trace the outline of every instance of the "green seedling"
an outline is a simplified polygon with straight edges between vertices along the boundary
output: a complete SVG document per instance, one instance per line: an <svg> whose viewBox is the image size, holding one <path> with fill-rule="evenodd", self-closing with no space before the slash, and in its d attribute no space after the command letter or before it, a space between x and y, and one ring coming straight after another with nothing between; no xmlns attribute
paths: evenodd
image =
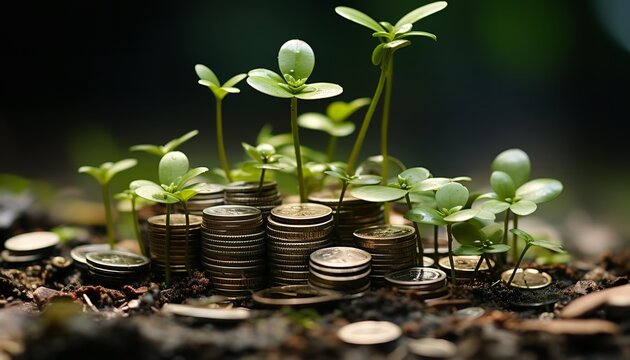
<svg viewBox="0 0 630 360"><path fill-rule="evenodd" d="M147 256L145 245L140 232L138 216L137 215L136 204L138 197L135 191L139 184L132 182L130 185L129 189L127 189L122 192L113 196L118 200L127 201L131 204L131 213L134 232L137 241L141 251L142 255Z"/></svg>
<svg viewBox="0 0 630 360"><path fill-rule="evenodd" d="M166 241L165 254L165 279L167 284L170 284L170 256L169 252L170 246L170 222L171 206L177 203L181 203L183 207L186 221L185 240L185 249L186 267L189 274L193 273L189 261L189 246L188 242L189 234L189 214L187 206L188 200L198 193L199 189L203 187L204 183L190 183L194 178L208 171L207 167L200 167L189 169L189 163L188 159L184 153L177 151L166 153L160 161L158 169L160 185L147 180L135 180L129 187L134 188L137 195L145 199L165 204L166 206L166 233L165 237Z"/></svg>
<svg viewBox="0 0 630 360"><path fill-rule="evenodd" d="M247 162L243 165L243 169L246 171L253 167L255 169L260 170L259 188L258 191L260 195L264 181L266 170L281 170L286 167L280 164L280 160L284 157L282 155L278 154L273 146L269 144L261 144L255 147L252 146L246 143L242 143L242 146L252 161Z"/></svg>
<svg viewBox="0 0 630 360"><path fill-rule="evenodd" d="M289 40L280 48L278 56L278 63L281 75L267 69L256 69L249 71L247 80L248 84L260 92L274 97L290 99L291 126L297 171L299 193L301 202L307 202L307 197L303 174L302 160L297 119L297 99L310 100L328 98L341 94L343 90L340 85L329 83L306 83L313 70L315 62L314 52L308 44L301 40Z"/></svg>
<svg viewBox="0 0 630 360"><path fill-rule="evenodd" d="M173 139L163 145L140 144L130 147L130 151L140 151L155 155L161 158L169 152L174 151L180 146L198 134L198 130L193 130L177 138Z"/></svg>
<svg viewBox="0 0 630 360"><path fill-rule="evenodd" d="M516 263L512 273L507 283L507 286L510 286L516 274L518 269L525 254L530 247L535 246L541 247L558 253L566 253L561 244L560 244L546 240L536 240L528 233L522 230L518 229L512 229L510 230L516 237L521 239L525 241L525 246L522 251L521 254Z"/></svg>
<svg viewBox="0 0 630 360"><path fill-rule="evenodd" d="M99 167L83 166L78 169L78 173L85 173L90 175L97 180L101 187L102 198L105 212L107 233L109 246L113 251L116 241L114 231L111 203L109 192L109 183L115 175L136 165L137 161L134 159L125 159L114 163L110 162L103 163Z"/></svg>
<svg viewBox="0 0 630 360"><path fill-rule="evenodd" d="M361 108L370 104L370 98L358 98L348 103L341 101L337 101L332 103L327 107L326 114L322 114L313 112L305 113L298 117L298 125L303 128L321 131L326 133L330 136L326 152L326 162L332 162L334 156L339 138L348 136L354 132L355 128L355 124L346 120L354 113Z"/></svg>
<svg viewBox="0 0 630 360"><path fill-rule="evenodd" d="M415 36L422 36L436 40L436 35L422 31L412 31L413 24L420 20L445 8L448 3L440 1L417 8L405 15L394 25L384 21L378 22L364 13L352 8L340 6L335 8L336 13L345 18L373 31L372 36L378 39L379 43L372 52L372 63L376 66L380 66L380 75L374 95L365 116L360 130L348 161L348 172L352 173L364 139L375 110L384 88L385 92L383 108L383 115L381 131L381 154L384 158L381 175L386 182L388 178L388 164L387 137L393 78L394 54L397 50L410 45L408 38Z"/></svg>
<svg viewBox="0 0 630 360"><path fill-rule="evenodd" d="M221 166L229 183L233 181L231 174L228 160L224 145L223 130L222 102L225 96L232 93L238 93L241 91L234 86L247 77L247 74L238 74L234 76L221 85L217 77L214 72L204 65L196 64L195 70L199 78L198 83L209 88L215 97L217 149Z"/></svg>
<svg viewBox="0 0 630 360"><path fill-rule="evenodd" d="M469 222L461 222L453 225L453 237L462 245L453 251L454 255L464 255L481 256L474 270L472 280L474 280L483 261L486 261L488 268L492 270L491 264L488 258L489 255L508 252L511 246L501 243L503 235L503 230L501 224L492 223L479 229Z"/></svg>

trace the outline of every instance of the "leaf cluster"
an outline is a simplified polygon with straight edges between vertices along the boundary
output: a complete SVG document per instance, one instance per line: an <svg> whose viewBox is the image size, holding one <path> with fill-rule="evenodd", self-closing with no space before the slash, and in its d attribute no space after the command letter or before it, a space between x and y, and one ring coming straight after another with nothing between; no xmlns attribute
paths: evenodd
<svg viewBox="0 0 630 360"><path fill-rule="evenodd" d="M141 151L161 157L170 152L175 150L184 143L192 138L200 132L197 130L193 130L189 132L162 145L143 144L135 145L130 148L131 151Z"/></svg>
<svg viewBox="0 0 630 360"><path fill-rule="evenodd" d="M247 77L247 74L242 73L234 76L229 79L225 83L221 84L218 78L213 71L204 65L198 63L195 67L195 71L199 78L198 83L209 88L217 100L222 100L227 95L231 93L239 93L241 90L234 86Z"/></svg>
<svg viewBox="0 0 630 360"><path fill-rule="evenodd" d="M90 175L94 178L103 186L107 185L112 179L115 175L134 166L138 163L136 159L125 159L115 162L106 162L102 164L98 167L87 166L83 166L78 169L78 173L85 173Z"/></svg>
<svg viewBox="0 0 630 360"><path fill-rule="evenodd" d="M370 98L359 98L350 102L336 101L329 104L326 110L326 114L311 112L301 114L298 118L298 125L303 128L321 131L335 137L344 137L353 133L355 129L355 124L347 120L351 115L361 108L370 104Z"/></svg>

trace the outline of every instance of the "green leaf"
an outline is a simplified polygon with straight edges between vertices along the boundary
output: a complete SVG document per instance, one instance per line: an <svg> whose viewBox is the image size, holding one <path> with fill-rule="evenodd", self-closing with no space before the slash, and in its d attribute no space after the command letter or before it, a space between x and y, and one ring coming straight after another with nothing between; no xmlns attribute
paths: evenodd
<svg viewBox="0 0 630 360"><path fill-rule="evenodd" d="M349 7L339 6L335 8L335 12L341 16L360 25L364 26L375 31L381 31L385 30L381 25L369 16L362 12L358 10Z"/></svg>
<svg viewBox="0 0 630 360"><path fill-rule="evenodd" d="M260 92L274 97L285 98L292 98L294 95L283 87L279 85L278 81L271 79L267 77L254 76L250 75L247 79L247 83L252 87Z"/></svg>
<svg viewBox="0 0 630 360"><path fill-rule="evenodd" d="M200 64L196 64L198 65L195 65L195 71L198 75L199 79L208 81L218 87L220 87L221 86L219 81L217 77L214 73L214 72L204 65Z"/></svg>
<svg viewBox="0 0 630 360"><path fill-rule="evenodd" d="M483 254L484 252L478 247L471 245L463 245L453 250L453 254L457 256L478 256Z"/></svg>
<svg viewBox="0 0 630 360"><path fill-rule="evenodd" d="M443 1L439 1L437 2L431 3L415 9L404 16L395 24L395 28L398 28L406 24L412 24L430 15L442 10L447 6L447 2Z"/></svg>
<svg viewBox="0 0 630 360"><path fill-rule="evenodd" d="M544 178L537 179L527 182L517 189L516 196L524 200L528 200L538 204L544 203L555 199L563 190L563 185L559 180Z"/></svg>
<svg viewBox="0 0 630 360"><path fill-rule="evenodd" d="M469 182L472 181L472 178L468 176L458 176L460 177L455 177L451 179L450 178L451 182L460 182L465 181Z"/></svg>
<svg viewBox="0 0 630 360"><path fill-rule="evenodd" d="M493 192L490 192L479 195L475 200L475 202L483 200L491 199L494 200L498 200L499 198L497 194Z"/></svg>
<svg viewBox="0 0 630 360"><path fill-rule="evenodd" d="M530 174L531 166L530 160L527 154L522 149L509 149L497 155L492 164L492 171L501 171L507 173L512 179L516 187L518 187L525 183L528 179Z"/></svg>
<svg viewBox="0 0 630 360"><path fill-rule="evenodd" d="M405 218L414 222L428 224L438 226L446 226L447 224L444 220L442 215L436 210L428 207L418 206L410 210L405 214Z"/></svg>
<svg viewBox="0 0 630 360"><path fill-rule="evenodd" d="M286 168L286 167L280 165L274 164L256 164L255 167L259 169L274 170L282 170Z"/></svg>
<svg viewBox="0 0 630 360"><path fill-rule="evenodd" d="M254 147L244 142L241 143L241 144L243 148L250 158L251 158L257 162L261 162L262 161L261 156L257 149Z"/></svg>
<svg viewBox="0 0 630 360"><path fill-rule="evenodd" d="M273 71L266 69L262 68L259 68L248 71L248 75L250 77L260 77L267 78L279 83L285 83L285 81L283 77Z"/></svg>
<svg viewBox="0 0 630 360"><path fill-rule="evenodd" d="M377 31L379 32L374 32L372 35L372 37L380 37L386 39L389 39L390 37L390 33L385 31ZM384 40L386 41L388 40Z"/></svg>
<svg viewBox="0 0 630 360"><path fill-rule="evenodd" d="M460 244L464 245L468 245L472 246L474 242L481 239L480 230L477 226L470 222L460 222L452 225L452 233L455 238Z"/></svg>
<svg viewBox="0 0 630 360"><path fill-rule="evenodd" d="M224 88L229 88L233 87L241 81L247 77L247 74L242 73L234 76L225 82L222 86Z"/></svg>
<svg viewBox="0 0 630 360"><path fill-rule="evenodd" d="M293 95L302 100L313 100L327 98L339 95L343 92L343 88L337 84L327 83L318 83L308 84L308 87L311 87L315 89L314 91L306 92L303 91Z"/></svg>
<svg viewBox="0 0 630 360"><path fill-rule="evenodd" d="M190 181L196 177L208 171L208 167L198 167L188 171L183 175L179 181L177 188L181 189L182 188Z"/></svg>
<svg viewBox="0 0 630 360"><path fill-rule="evenodd" d="M393 30L394 28L392 24L386 21L379 21L379 24L388 32L394 31Z"/></svg>
<svg viewBox="0 0 630 360"><path fill-rule="evenodd" d="M285 42L280 49L278 55L278 62L281 75L289 74L296 80L307 79L311 74L313 70L315 62L315 56L313 50L306 42L296 39Z"/></svg>
<svg viewBox="0 0 630 360"><path fill-rule="evenodd" d="M172 194L169 193L160 187L156 187L150 185L146 186L141 186L135 190L136 194L141 197L148 200L166 204L172 204L177 203L181 200Z"/></svg>
<svg viewBox="0 0 630 360"><path fill-rule="evenodd" d="M528 200L521 200L510 205L510 210L515 214L520 216L524 216L532 214L537 209L537 205L533 202Z"/></svg>
<svg viewBox="0 0 630 360"><path fill-rule="evenodd" d="M158 169L159 171L159 180L161 184L168 185L173 183L177 183L179 178L186 174L189 168L189 161L185 154L179 151L173 151L164 155L160 161Z"/></svg>
<svg viewBox="0 0 630 360"><path fill-rule="evenodd" d="M224 92L229 93L240 93L240 89L233 87L223 87L220 89Z"/></svg>
<svg viewBox="0 0 630 360"><path fill-rule="evenodd" d="M376 186L368 186L352 189L352 195L357 198L368 201L373 202L386 202L393 201L399 199L403 197L407 194L407 191L386 186L374 185Z"/></svg>
<svg viewBox="0 0 630 360"><path fill-rule="evenodd" d="M348 175L339 171L333 170L326 170L328 171L324 171L324 173L330 176L343 180L344 182L349 180L349 179Z"/></svg>
<svg viewBox="0 0 630 360"><path fill-rule="evenodd" d="M397 28L397 29L394 33L395 36L397 37L402 34L407 33L412 29L413 25L408 23L406 24L404 24Z"/></svg>
<svg viewBox="0 0 630 360"><path fill-rule="evenodd" d="M500 213L506 211L509 207L510 209L510 203L498 200L490 200L483 202L480 207L482 209L493 213L494 214Z"/></svg>
<svg viewBox="0 0 630 360"><path fill-rule="evenodd" d="M384 48L385 43L381 43L375 47L372 53L371 58L373 65L379 65L381 62L383 58L385 53Z"/></svg>
<svg viewBox="0 0 630 360"><path fill-rule="evenodd" d="M461 222L469 220L473 218L478 215L479 211L479 209L465 209L456 212L448 216L444 217L444 220L450 223Z"/></svg>
<svg viewBox="0 0 630 360"><path fill-rule="evenodd" d="M355 185L375 185L379 184L382 180L383 179L379 176L373 175L359 175L350 179L349 183Z"/></svg>
<svg viewBox="0 0 630 360"><path fill-rule="evenodd" d="M435 208L436 204L435 200L434 193L430 191L424 191L420 192L413 189L409 193L409 197L412 204L417 204L421 206L426 207Z"/></svg>
<svg viewBox="0 0 630 360"><path fill-rule="evenodd" d="M140 145L135 145L130 147L130 151L141 151L159 156L163 156L165 154L160 146L153 145L147 144L138 144Z"/></svg>
<svg viewBox="0 0 630 360"><path fill-rule="evenodd" d="M159 185L151 181L147 180L135 180L130 183L129 188L130 190L135 192L136 189L143 186L153 186L162 189Z"/></svg>
<svg viewBox="0 0 630 360"><path fill-rule="evenodd" d="M123 171L133 167L137 165L137 159L123 159L112 164L109 168L105 173L103 180L106 184L110 182L113 177L117 174Z"/></svg>
<svg viewBox="0 0 630 360"><path fill-rule="evenodd" d="M401 178L405 180L407 185L411 187L429 178L432 175L428 169L421 167L414 167L405 170L398 175L400 179Z"/></svg>
<svg viewBox="0 0 630 360"><path fill-rule="evenodd" d="M511 246L504 244L493 244L484 249L483 253L489 253L493 254L498 253L503 253L509 251L511 248Z"/></svg>
<svg viewBox="0 0 630 360"><path fill-rule="evenodd" d="M528 233L520 229L510 229L510 232L514 234L518 237L524 240L528 243L530 243L534 240L532 236Z"/></svg>
<svg viewBox="0 0 630 360"><path fill-rule="evenodd" d="M529 244L536 246L544 248L555 252L562 253L566 253L561 244L546 240L534 240Z"/></svg>
<svg viewBox="0 0 630 360"><path fill-rule="evenodd" d="M482 209L477 209L480 211L478 213L475 217L478 219L494 221L496 218L495 214L489 211Z"/></svg>
<svg viewBox="0 0 630 360"><path fill-rule="evenodd" d="M104 173L100 168L96 168L91 166L83 166L78 169L79 174L80 173L84 173L90 175L96 179L100 184L106 184L105 180Z"/></svg>
<svg viewBox="0 0 630 360"><path fill-rule="evenodd" d="M444 185L450 183L450 179L441 177L439 178L429 178L422 181L414 186L412 191L434 191L438 189Z"/></svg>
<svg viewBox="0 0 630 360"><path fill-rule="evenodd" d="M502 241L503 235L504 233L502 224L492 223L485 226L480 229L479 230L480 239L489 240L496 244Z"/></svg>
<svg viewBox="0 0 630 360"><path fill-rule="evenodd" d="M514 199L516 188L514 183L511 177L507 173L500 171L493 171L490 178L491 186L494 191L498 196L500 200L510 199Z"/></svg>
<svg viewBox="0 0 630 360"><path fill-rule="evenodd" d="M199 193L199 190L195 189L186 189L179 191L176 196L180 198L180 202L186 203L193 197Z"/></svg>
<svg viewBox="0 0 630 360"><path fill-rule="evenodd" d="M457 206L462 206L466 205L468 199L469 193L468 189L462 185L458 183L450 183L443 186L437 190L435 198L436 198L437 206L440 210L444 208L449 209L453 208Z"/></svg>
<svg viewBox="0 0 630 360"><path fill-rule="evenodd" d="M386 43L385 43L383 47L392 51L392 52L405 47L409 46L411 43L410 41L402 39L398 39L400 40L394 40L390 42Z"/></svg>
<svg viewBox="0 0 630 360"><path fill-rule="evenodd" d="M422 31L411 31L406 33L398 35L397 37L398 39L402 39L413 36L421 36L430 38L434 40L435 41L437 41L437 36L431 33Z"/></svg>
<svg viewBox="0 0 630 360"><path fill-rule="evenodd" d="M304 113L298 117L298 125L304 128L322 131L332 136L343 137L351 134L355 129L354 123L348 122L336 122L322 114L311 112L309 113Z"/></svg>
<svg viewBox="0 0 630 360"><path fill-rule="evenodd" d="M365 97L363 98L358 98L348 103L341 101L336 101L329 104L327 108L326 113L331 120L335 122L343 122L359 109L366 106L370 104L371 98Z"/></svg>
<svg viewBox="0 0 630 360"><path fill-rule="evenodd" d="M195 136L200 132L197 130L193 130L188 132L180 137L172 140L166 143L163 147L162 151L164 151L163 155L171 151L173 151L181 145Z"/></svg>

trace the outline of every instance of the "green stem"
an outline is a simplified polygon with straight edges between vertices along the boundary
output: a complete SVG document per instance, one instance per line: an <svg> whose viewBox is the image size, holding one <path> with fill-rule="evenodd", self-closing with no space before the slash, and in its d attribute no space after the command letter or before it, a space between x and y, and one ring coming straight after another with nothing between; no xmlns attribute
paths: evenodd
<svg viewBox="0 0 630 360"><path fill-rule="evenodd" d="M145 256L147 255L143 240L141 235L138 223L138 219L136 209L136 198L134 194L131 199L131 209L133 220L133 224L135 235L141 251L142 255Z"/></svg>
<svg viewBox="0 0 630 360"><path fill-rule="evenodd" d="M450 262L451 277L452 283L455 287L456 283L456 278L454 261L452 248L452 244L453 240L451 224L449 223L447 226L448 248L449 264Z"/></svg>
<svg viewBox="0 0 630 360"><path fill-rule="evenodd" d="M217 144L217 148L221 165L226 175L228 182L232 182L233 181L230 170L229 164L226 153L225 149L223 136L222 105L222 99L218 98L216 100L216 126Z"/></svg>
<svg viewBox="0 0 630 360"><path fill-rule="evenodd" d="M370 104L366 113L364 117L362 125L350 155L348 162L347 174L353 174L354 167L368 129L376 107L378 103L380 97L385 83L386 77L386 70L381 67L381 71L377 86L374 95L371 100Z"/></svg>
<svg viewBox="0 0 630 360"><path fill-rule="evenodd" d="M185 226L186 224L185 231L185 259L186 269L189 276L192 276L192 270L189 257L189 212L187 206L187 202L183 201L182 200L182 205L184 210L185 218Z"/></svg>
<svg viewBox="0 0 630 360"><path fill-rule="evenodd" d="M340 243L341 241L341 234L339 230L339 220L341 208L343 201L344 196L348 186L348 182L346 180L342 180L342 187L339 200L336 211L335 218L335 230L339 239Z"/></svg>
<svg viewBox="0 0 630 360"><path fill-rule="evenodd" d="M519 258L507 283L507 286L511 286L510 285L514 278L516 273L525 254L530 246L531 245L527 244L526 245L521 254Z"/></svg>
<svg viewBox="0 0 630 360"><path fill-rule="evenodd" d="M327 148L326 154L327 162L332 162L336 149L338 141L338 137L334 136L330 136L330 137Z"/></svg>
<svg viewBox="0 0 630 360"><path fill-rule="evenodd" d="M420 266L423 266L423 261L424 253L422 241L421 236L417 222L413 222L414 227L416 231L417 237L417 247L418 255L416 260L417 264L419 262ZM408 210L409 210L413 209L409 194L408 192L405 196L406 203L407 201Z"/></svg>
<svg viewBox="0 0 630 360"><path fill-rule="evenodd" d="M388 179L388 129L392 89L393 63L393 57L390 57L386 67L386 79L383 107L382 121L381 126L381 153L383 160L381 166L381 173L383 185L387 185Z"/></svg>
<svg viewBox="0 0 630 360"><path fill-rule="evenodd" d="M518 254L517 243L517 236L518 235L514 234L512 236L512 242L513 256L512 254L513 260L517 258ZM517 214L513 214L513 228L516 229L518 228L518 218L519 218Z"/></svg>
<svg viewBox="0 0 630 360"><path fill-rule="evenodd" d="M439 251L438 241L439 227L436 225L434 225L434 260L437 265L439 258L438 249Z"/></svg>
<svg viewBox="0 0 630 360"><path fill-rule="evenodd" d="M171 278L170 259L170 220L171 204L166 204L165 239L165 281L167 286L169 286Z"/></svg>
<svg viewBox="0 0 630 360"><path fill-rule="evenodd" d="M106 228L108 240L109 245L111 250L113 250L115 245L115 238L113 222L112 215L112 211L111 202L109 194L108 184L102 184L102 194L104 206L106 223Z"/></svg>
<svg viewBox="0 0 630 360"><path fill-rule="evenodd" d="M509 208L505 211L504 220L504 232L502 242L503 244L507 244L508 238L508 232L510 212ZM498 254L497 259L501 265L507 262L507 253L502 253Z"/></svg>
<svg viewBox="0 0 630 360"><path fill-rule="evenodd" d="M263 168L261 170L261 174L258 187L258 194L260 195L262 191L262 187L264 182L265 170L267 169Z"/></svg>
<svg viewBox="0 0 630 360"><path fill-rule="evenodd" d="M307 203L307 197L303 174L302 162L300 145L299 136L299 128L297 122L297 98L292 96L291 100L291 104L290 108L291 112L291 126L293 138L294 148L297 166L298 187L300 198L301 203Z"/></svg>
<svg viewBox="0 0 630 360"><path fill-rule="evenodd" d="M477 263L473 272L473 277L472 275L471 282L475 283L474 282L475 278L483 261L485 258L485 254L482 254L480 257L479 261Z"/></svg>

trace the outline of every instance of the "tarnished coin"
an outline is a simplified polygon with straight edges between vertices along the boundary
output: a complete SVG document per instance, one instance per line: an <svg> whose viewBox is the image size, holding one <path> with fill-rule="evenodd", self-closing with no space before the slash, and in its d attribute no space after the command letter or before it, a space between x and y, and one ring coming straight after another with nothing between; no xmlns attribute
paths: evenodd
<svg viewBox="0 0 630 360"><path fill-rule="evenodd" d="M359 345L370 345L387 343L398 339L402 334L402 329L397 325L391 322L385 321L362 321L343 326L343 327L338 330L337 335L339 339L347 343Z"/></svg>
<svg viewBox="0 0 630 360"><path fill-rule="evenodd" d="M260 215L261 211L255 207L240 205L219 205L221 206L216 206L205 209L203 215L216 220L228 220L247 219L255 217Z"/></svg>
<svg viewBox="0 0 630 360"><path fill-rule="evenodd" d="M326 267L335 268L346 268L359 267L368 264L371 259L371 255L367 252L360 249L348 247L332 247L318 250L310 254L310 260L316 264Z"/></svg>
<svg viewBox="0 0 630 360"><path fill-rule="evenodd" d="M165 314L170 314L180 316L192 317L202 319L220 321L240 321L250 318L250 310L246 308L205 308L179 304L172 304L168 303L162 307L161 312Z"/></svg>
<svg viewBox="0 0 630 360"><path fill-rule="evenodd" d="M408 344L409 350L414 354L422 357L440 359L452 358L456 356L458 351L457 347L454 343L444 339L428 338L423 338L410 341Z"/></svg>
<svg viewBox="0 0 630 360"><path fill-rule="evenodd" d="M7 239L4 244L5 249L10 251L14 255L26 255L27 253L40 252L44 252L53 248L59 244L61 238L56 233L41 231L39 232L33 232L20 234Z"/></svg>
<svg viewBox="0 0 630 360"><path fill-rule="evenodd" d="M353 233L356 238L368 240L389 240L405 238L409 237L414 236L415 230L412 226L404 225L395 225L388 224L384 225L380 225L372 226L358 229Z"/></svg>
<svg viewBox="0 0 630 360"><path fill-rule="evenodd" d="M541 272L536 269L526 268L528 269L518 268L511 284L512 287L532 289L538 289L543 288L551 284L552 280L551 276L545 272ZM513 269L510 269L503 272L501 276L502 281L507 284L513 272Z"/></svg>
<svg viewBox="0 0 630 360"><path fill-rule="evenodd" d="M253 300L258 303L270 306L300 306L327 303L344 299L344 295L338 292L324 289L319 289L306 285L288 285L269 288L257 292L253 294ZM286 279L277 279L276 282L282 282ZM287 282L291 282L289 278Z"/></svg>
<svg viewBox="0 0 630 360"><path fill-rule="evenodd" d="M480 317L484 315L485 314L485 310L483 308L479 307L468 307L456 311L454 315L458 318L461 319L475 319Z"/></svg>
<svg viewBox="0 0 630 360"><path fill-rule="evenodd" d="M311 224L323 222L331 218L332 214L332 209L329 207L324 205L309 203L303 203L301 204L288 204L277 206L271 210L271 216L274 220L284 223Z"/></svg>
<svg viewBox="0 0 630 360"><path fill-rule="evenodd" d="M413 267L410 268L394 271L385 275L385 280L393 284L411 286L420 286L429 285L446 281L446 273L437 269L426 267Z"/></svg>
<svg viewBox="0 0 630 360"><path fill-rule="evenodd" d="M150 227L161 228L166 229L166 215L158 215L151 217L147 220ZM171 214L169 219L170 227L186 227L186 216L183 214ZM201 226L202 221L202 217L194 215L189 215L189 228L193 227L197 227Z"/></svg>
<svg viewBox="0 0 630 360"><path fill-rule="evenodd" d="M110 246L107 244L88 244L86 245L81 245L73 248L70 253L71 258L76 262L80 264L86 264L86 257L87 253L94 252L101 252L110 250Z"/></svg>
<svg viewBox="0 0 630 360"><path fill-rule="evenodd" d="M134 270L141 269L149 265L150 261L147 257L131 253L113 250L108 251L92 252L86 254L86 262L96 267L115 270Z"/></svg>
<svg viewBox="0 0 630 360"><path fill-rule="evenodd" d="M454 266L454 270L460 272L473 272L478 262L479 262L480 256L453 256ZM450 265L450 261L448 257L444 257L439 259L438 263L440 267L449 271L451 269ZM481 271L489 270L489 268L486 261L483 261L479 269ZM492 265L494 266L493 260L489 260Z"/></svg>

